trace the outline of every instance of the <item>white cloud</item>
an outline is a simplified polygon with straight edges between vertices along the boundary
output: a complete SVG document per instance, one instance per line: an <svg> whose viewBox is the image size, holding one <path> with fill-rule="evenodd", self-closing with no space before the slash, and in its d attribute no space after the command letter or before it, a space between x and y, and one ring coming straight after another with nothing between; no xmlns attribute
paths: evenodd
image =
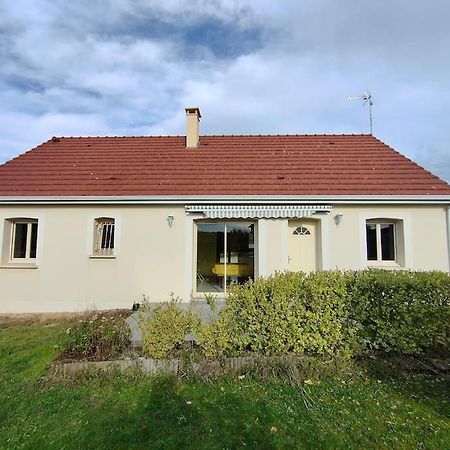
<svg viewBox="0 0 450 450"><path fill-rule="evenodd" d="M374 94L374 132L381 139L450 180L450 150L447 146L446 127L450 119L450 92L447 88L450 66L446 63L450 46L450 32L446 23L450 5L442 0L425 7L422 2L401 0L394 3L384 0L375 3L327 0L296 2L217 0L165 0L119 0L111 2L81 0L77 2L18 0L0 4L0 161L56 135L184 133L184 106L199 105L203 113L202 130L208 134L368 132L367 109L356 102L346 102L346 96L360 94L368 87Z"/></svg>
<svg viewBox="0 0 450 450"><path fill-rule="evenodd" d="M78 114L68 113L64 114L52 113L47 113L37 117L21 113L0 113L0 122L2 125L2 131L0 135L0 159L5 160L34 146L49 139L55 135L65 135L70 136L108 134L112 131L104 121L102 117L94 114ZM55 133L56 129L60 133Z"/></svg>

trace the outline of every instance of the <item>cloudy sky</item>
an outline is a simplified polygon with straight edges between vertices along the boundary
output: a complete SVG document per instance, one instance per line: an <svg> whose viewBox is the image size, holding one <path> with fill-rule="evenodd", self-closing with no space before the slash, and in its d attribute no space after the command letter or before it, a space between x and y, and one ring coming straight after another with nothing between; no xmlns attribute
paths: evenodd
<svg viewBox="0 0 450 450"><path fill-rule="evenodd" d="M450 141L447 134L450 123L450 2L446 0L421 1L417 0L188 0L76 0L0 0L0 163L54 136L184 134L184 106L200 106L203 116L201 132L205 134L368 133L368 109L357 101L347 101L346 96L362 94L368 88L374 97L374 135L450 182Z"/></svg>

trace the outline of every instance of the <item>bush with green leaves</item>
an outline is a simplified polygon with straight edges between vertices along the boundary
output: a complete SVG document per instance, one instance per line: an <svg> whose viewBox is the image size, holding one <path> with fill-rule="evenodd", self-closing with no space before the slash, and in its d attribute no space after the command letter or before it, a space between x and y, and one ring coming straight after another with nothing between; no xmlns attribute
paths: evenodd
<svg viewBox="0 0 450 450"><path fill-rule="evenodd" d="M198 334L199 342L207 357L242 355L248 353L267 355L278 355L292 353L318 355L345 354L352 355L357 344L358 322L351 319L349 313L346 276L340 272L320 272L311 274L297 273L281 273L271 277L248 282L244 285L231 285L225 306L221 311L216 322L203 328Z"/></svg>
<svg viewBox="0 0 450 450"><path fill-rule="evenodd" d="M450 277L448 273L436 272L419 272L371 269L359 272L340 272L336 271L311 273L280 273L271 277L249 282L241 286L233 285L230 289L226 304L215 323L203 327L198 334L199 342L207 357L243 355L249 353L268 355L294 354L349 356L356 354L365 348L408 354L439 350L448 351L450 347Z"/></svg>
<svg viewBox="0 0 450 450"><path fill-rule="evenodd" d="M396 352L408 354L416 354L428 350L448 350L450 346L450 277L449 273L434 272L389 271L381 269L347 273L347 279L350 310L353 319L360 322L360 337L368 348L379 349L389 352Z"/></svg>
<svg viewBox="0 0 450 450"><path fill-rule="evenodd" d="M190 310L181 309L179 305L180 300L172 297L169 301L153 306L148 303L148 301L144 301L140 309L141 315L140 322L140 326L142 333L143 350L146 355L155 358L166 358L175 350L181 347L187 333L194 333L200 328L200 319Z"/></svg>
<svg viewBox="0 0 450 450"><path fill-rule="evenodd" d="M84 359L107 360L120 354L130 346L130 332L129 328L125 322L125 315L114 313L95 313L86 319L82 319L63 333L60 339L59 345L60 353L60 359Z"/></svg>

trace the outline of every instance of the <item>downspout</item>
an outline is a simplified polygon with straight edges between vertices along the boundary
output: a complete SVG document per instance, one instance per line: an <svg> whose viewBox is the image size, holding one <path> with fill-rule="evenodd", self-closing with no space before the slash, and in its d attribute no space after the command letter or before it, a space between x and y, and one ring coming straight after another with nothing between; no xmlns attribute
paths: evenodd
<svg viewBox="0 0 450 450"><path fill-rule="evenodd" d="M450 206L447 206L447 236L448 252L449 270L450 273Z"/></svg>

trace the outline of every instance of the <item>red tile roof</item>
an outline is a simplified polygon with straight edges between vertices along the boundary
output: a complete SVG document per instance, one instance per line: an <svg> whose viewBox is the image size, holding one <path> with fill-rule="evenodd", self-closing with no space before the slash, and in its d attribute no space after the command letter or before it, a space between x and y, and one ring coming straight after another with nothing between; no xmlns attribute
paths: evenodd
<svg viewBox="0 0 450 450"><path fill-rule="evenodd" d="M185 195L409 195L450 195L449 185L370 135L272 135L268 136L201 136L198 149L185 149L185 137L115 137L55 138L0 166L0 196L126 196Z"/></svg>

